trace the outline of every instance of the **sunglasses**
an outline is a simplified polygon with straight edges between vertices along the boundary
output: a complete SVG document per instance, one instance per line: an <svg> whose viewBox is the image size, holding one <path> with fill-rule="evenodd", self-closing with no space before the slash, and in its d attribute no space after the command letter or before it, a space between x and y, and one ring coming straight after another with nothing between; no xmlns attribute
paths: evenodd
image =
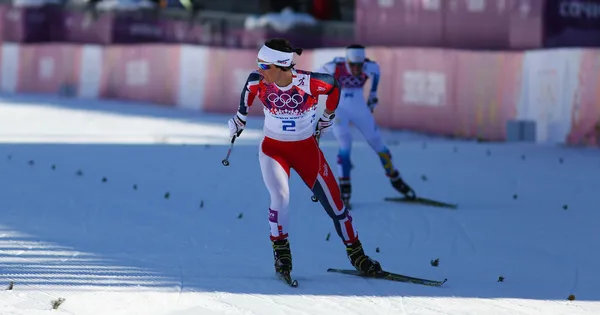
<svg viewBox="0 0 600 315"><path fill-rule="evenodd" d="M361 63L349 63L349 66L352 67L362 67L364 63L360 62Z"/></svg>
<svg viewBox="0 0 600 315"><path fill-rule="evenodd" d="M259 69L266 70L270 69L271 63L263 62L258 62L257 60L257 62Z"/></svg>

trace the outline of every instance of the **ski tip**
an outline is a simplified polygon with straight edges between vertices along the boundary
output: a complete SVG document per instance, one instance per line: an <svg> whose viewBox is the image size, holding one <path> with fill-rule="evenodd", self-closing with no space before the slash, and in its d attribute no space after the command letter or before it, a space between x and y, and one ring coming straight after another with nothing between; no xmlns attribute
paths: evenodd
<svg viewBox="0 0 600 315"><path fill-rule="evenodd" d="M293 280L290 285L290 286L296 288L294 287L298 287L298 282L297 280Z"/></svg>

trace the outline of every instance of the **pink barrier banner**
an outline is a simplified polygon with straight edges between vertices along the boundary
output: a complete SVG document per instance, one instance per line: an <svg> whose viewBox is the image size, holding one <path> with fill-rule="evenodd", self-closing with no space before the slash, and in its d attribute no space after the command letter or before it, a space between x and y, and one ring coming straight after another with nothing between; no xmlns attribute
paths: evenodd
<svg viewBox="0 0 600 315"><path fill-rule="evenodd" d="M65 93L65 89L70 89L77 84L80 61L80 47L75 45L53 44L45 45L24 45L19 47L19 58L18 79L16 92L21 93Z"/></svg>
<svg viewBox="0 0 600 315"><path fill-rule="evenodd" d="M456 108L455 95L456 83L454 79L457 65L457 55L454 51L437 49L396 49L392 51L393 65L380 65L382 69L387 69L390 73L381 79L393 81L393 88L388 94L394 107L391 114L393 125L388 127L401 128L406 128L417 131L428 132L445 135L453 135L457 129L456 120Z"/></svg>
<svg viewBox="0 0 600 315"><path fill-rule="evenodd" d="M104 51L104 55L100 93L101 97L119 99L149 102L173 106L176 100L179 78L179 47L175 45L158 44L154 45L112 46L107 46Z"/></svg>
<svg viewBox="0 0 600 315"><path fill-rule="evenodd" d="M516 118L517 112L517 105L520 95L523 54L506 52L498 53L481 53L456 51L457 59L454 92L456 107L455 118L456 136L489 140L505 140L506 122Z"/></svg>
<svg viewBox="0 0 600 315"><path fill-rule="evenodd" d="M379 93L380 104L375 112L376 119L381 126L392 128L400 128L445 135L494 140L504 139L506 120L515 118L517 101L519 96L522 59L522 53L481 53L434 49L394 49L378 48L368 50L368 55L379 63L381 70Z"/></svg>
<svg viewBox="0 0 600 315"><path fill-rule="evenodd" d="M241 98L241 94L249 74L253 71L257 70L257 50L253 49L211 49L208 59L210 65L206 70L210 79L209 86L205 87L204 106L204 110L208 112L223 113L235 113L240 103ZM295 55L296 69L310 69L311 55L310 51L304 51L301 56ZM260 101L256 98L249 110L249 115L256 116L263 115L263 107Z"/></svg>
<svg viewBox="0 0 600 315"><path fill-rule="evenodd" d="M205 70L208 71L209 85L205 87L205 95L203 100L204 106L204 110L208 112L225 113L235 113L238 107L243 87L250 72L256 69L256 51L249 49L223 49L217 48L209 51L208 58L210 66ZM251 108L253 115L260 106L252 106ZM260 105L256 99L253 105Z"/></svg>
<svg viewBox="0 0 600 315"><path fill-rule="evenodd" d="M574 104L572 108L573 114L572 128L567 138L567 143L573 145L591 145L596 146L600 145L600 51L596 50L584 50L582 58L581 65L579 69L580 84L579 89L579 100L573 100Z"/></svg>

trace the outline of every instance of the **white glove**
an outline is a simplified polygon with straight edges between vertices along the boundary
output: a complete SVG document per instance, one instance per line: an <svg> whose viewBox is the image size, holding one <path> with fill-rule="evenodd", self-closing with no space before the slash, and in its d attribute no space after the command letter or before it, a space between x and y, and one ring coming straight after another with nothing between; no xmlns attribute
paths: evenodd
<svg viewBox="0 0 600 315"><path fill-rule="evenodd" d="M247 115L244 115L238 112L237 112L236 116L235 116L228 121L228 123L230 138L233 138L234 136L239 137L243 130L244 130L246 123L246 119Z"/></svg>
<svg viewBox="0 0 600 315"><path fill-rule="evenodd" d="M327 128L331 127L333 124L333 118L335 117L335 113L328 114L325 112L323 112L323 115L317 122L316 128L315 135L321 135L322 131Z"/></svg>
<svg viewBox="0 0 600 315"><path fill-rule="evenodd" d="M376 93L377 92L371 92L368 99L367 104L372 113L375 107L378 103L378 99Z"/></svg>

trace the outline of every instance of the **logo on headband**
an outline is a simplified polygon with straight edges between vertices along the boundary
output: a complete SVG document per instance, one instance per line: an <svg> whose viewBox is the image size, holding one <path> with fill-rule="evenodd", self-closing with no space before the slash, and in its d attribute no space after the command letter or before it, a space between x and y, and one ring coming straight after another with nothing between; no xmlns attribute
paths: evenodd
<svg viewBox="0 0 600 315"><path fill-rule="evenodd" d="M291 59L286 59L284 60L277 60L276 63L286 63Z"/></svg>

